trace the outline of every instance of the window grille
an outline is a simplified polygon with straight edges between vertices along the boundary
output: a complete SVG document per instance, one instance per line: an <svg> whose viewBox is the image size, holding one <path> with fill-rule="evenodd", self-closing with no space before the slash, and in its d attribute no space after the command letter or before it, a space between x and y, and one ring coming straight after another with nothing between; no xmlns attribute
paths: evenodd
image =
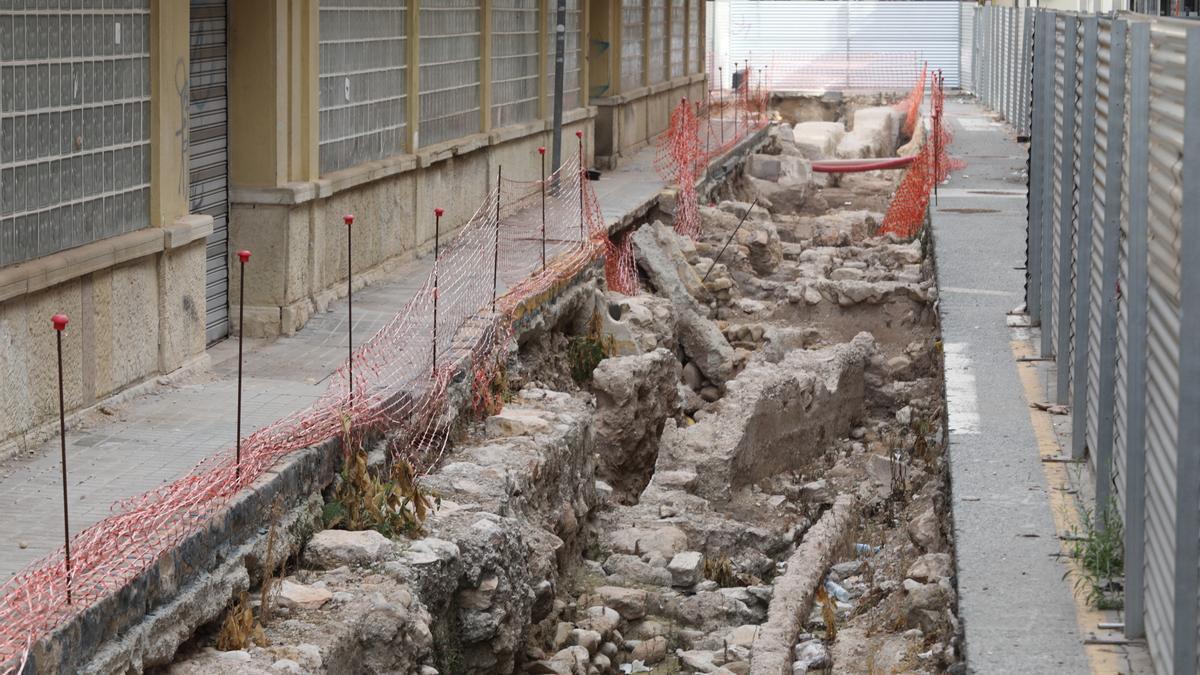
<svg viewBox="0 0 1200 675"><path fill-rule="evenodd" d="M323 174L405 152L407 123L406 102L407 81L406 8L404 0L320 0L319 37L320 77L319 82L320 170Z"/></svg>
<svg viewBox="0 0 1200 675"><path fill-rule="evenodd" d="M565 111L580 107L580 23L579 0L566 0L566 27L564 63L564 92L563 107ZM549 0L549 10L547 20L547 64L548 90L552 107L555 73L555 22L557 17L556 0Z"/></svg>
<svg viewBox="0 0 1200 675"><path fill-rule="evenodd" d="M685 62L687 53L685 39L685 32L687 17L687 0L671 0L671 34L670 47L671 51L670 72L670 78L676 78L685 74Z"/></svg>
<svg viewBox="0 0 1200 675"><path fill-rule="evenodd" d="M420 118L418 146L423 147L480 132L480 94L481 8L477 0L422 0L420 7Z"/></svg>
<svg viewBox="0 0 1200 675"><path fill-rule="evenodd" d="M666 71L666 53L669 46L667 42L668 36L666 32L667 0L650 0L649 17L649 34L650 43L647 47L649 50L649 75L648 82L652 84L664 81L668 75Z"/></svg>
<svg viewBox="0 0 1200 675"><path fill-rule="evenodd" d="M118 7L91 1L85 10L78 1L40 0L34 9L13 9L15 3L7 2L0 11L0 265L13 264L149 226L150 145L149 0L127 0ZM176 74L182 97L187 95L187 72Z"/></svg>
<svg viewBox="0 0 1200 675"><path fill-rule="evenodd" d="M705 0L691 0L688 6L688 45L689 55L688 66L689 72L695 73L703 71L704 56L700 46L700 3Z"/></svg>
<svg viewBox="0 0 1200 675"><path fill-rule="evenodd" d="M501 127L535 120L538 115L538 13L538 0L494 0L492 12L492 54L491 59L492 95L491 118L493 127Z"/></svg>
<svg viewBox="0 0 1200 675"><path fill-rule="evenodd" d="M643 27L644 23L643 10L645 0L623 0L622 13L621 91L626 92L639 88L643 85L643 56L644 42Z"/></svg>

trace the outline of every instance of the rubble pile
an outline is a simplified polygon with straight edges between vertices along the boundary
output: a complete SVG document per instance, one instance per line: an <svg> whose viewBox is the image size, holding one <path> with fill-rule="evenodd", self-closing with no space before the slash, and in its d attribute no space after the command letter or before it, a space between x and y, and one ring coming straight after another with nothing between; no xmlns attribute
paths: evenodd
<svg viewBox="0 0 1200 675"><path fill-rule="evenodd" d="M441 500L416 540L393 541L372 532L318 531L281 585L264 645L220 653L200 640L171 672L276 673L515 673L579 675L650 672L782 675L825 672L943 672L960 661L943 439L942 385L933 270L926 243L876 236L879 193L862 195L847 208L814 207L813 202L848 189L887 190L890 178L833 187L814 184L809 160L852 152L894 154L901 120L890 108L857 109L850 132L837 122L780 125L771 151L751 157L735 198L701 208L704 227L698 241L677 235L667 223L649 222L631 236L647 292L631 298L591 286L573 297L570 312L523 341L508 370L519 375L502 411L468 426L422 486ZM573 379L567 344L585 335L606 351L588 380Z"/></svg>

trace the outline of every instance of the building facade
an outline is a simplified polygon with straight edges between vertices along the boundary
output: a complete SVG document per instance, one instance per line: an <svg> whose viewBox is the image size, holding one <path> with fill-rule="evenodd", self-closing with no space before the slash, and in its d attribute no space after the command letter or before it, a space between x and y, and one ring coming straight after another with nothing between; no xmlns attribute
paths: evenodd
<svg viewBox="0 0 1200 675"><path fill-rule="evenodd" d="M228 335L237 312L229 291L241 282L234 252L252 250L245 286L245 334L252 336L290 335L343 291L348 273L344 213L355 213L353 275L367 284L386 273L391 265L432 246L434 206L446 207L443 229L464 224L494 184L499 166L508 177L536 179L540 170L536 147L552 145L555 5L551 0L5 0L0 3L0 411L0 447L37 442L36 429L57 415L54 340L48 317L62 311L73 318L64 340L67 408L81 409L146 380L206 362L206 347ZM564 152L576 152L576 131L583 131L588 163L614 167L667 127L670 109L680 98L704 93L703 0L567 0L562 132Z"/></svg>

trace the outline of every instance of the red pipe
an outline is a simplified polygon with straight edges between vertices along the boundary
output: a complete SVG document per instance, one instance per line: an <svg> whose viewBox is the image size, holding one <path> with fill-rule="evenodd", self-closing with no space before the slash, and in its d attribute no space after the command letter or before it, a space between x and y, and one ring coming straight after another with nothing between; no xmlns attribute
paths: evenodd
<svg viewBox="0 0 1200 675"><path fill-rule="evenodd" d="M909 165L914 161L915 156L901 157L875 159L841 159L812 161L811 167L814 172L829 173L848 173L901 168Z"/></svg>

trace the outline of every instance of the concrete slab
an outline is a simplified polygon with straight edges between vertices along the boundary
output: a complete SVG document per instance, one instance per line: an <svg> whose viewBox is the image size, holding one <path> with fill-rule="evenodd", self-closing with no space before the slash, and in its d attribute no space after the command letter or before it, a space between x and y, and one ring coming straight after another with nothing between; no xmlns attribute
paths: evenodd
<svg viewBox="0 0 1200 675"><path fill-rule="evenodd" d="M932 212L941 299L950 434L949 448L960 611L965 631L965 655L971 673L1089 673L1069 582L1062 579L1066 567L1054 557L1060 550L1029 410L1012 352L1013 330L1006 326L1006 313L1024 301L1025 200L1012 197L1012 191L1023 190L1024 151L1005 128L974 123L988 114L977 105L951 101L946 108L956 140L950 151L967 161L967 167L953 176Z"/></svg>

